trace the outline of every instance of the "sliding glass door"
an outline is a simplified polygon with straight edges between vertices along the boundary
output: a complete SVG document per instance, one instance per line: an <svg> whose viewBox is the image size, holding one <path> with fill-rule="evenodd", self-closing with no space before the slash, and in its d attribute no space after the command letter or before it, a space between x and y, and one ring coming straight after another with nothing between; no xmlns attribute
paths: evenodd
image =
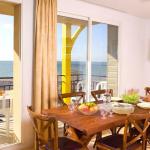
<svg viewBox="0 0 150 150"><path fill-rule="evenodd" d="M58 30L57 34L58 42L58 53L57 62L58 82L58 92L61 93L66 93L80 91L86 91L86 87L87 67L87 24L88 22L84 20L77 19L68 17L58 16Z"/></svg>
<svg viewBox="0 0 150 150"><path fill-rule="evenodd" d="M118 40L118 27L98 22L93 21L89 18L85 19L79 19L75 17L58 16L57 35L58 51L57 55L58 89L58 93L68 93L72 92L83 91L87 93L87 100L90 101L90 96L91 90L106 88L113 88L115 91L115 95L117 95L118 75L117 77L118 72L117 67L118 58L113 56L118 54L117 48L117 42L113 42Z"/></svg>

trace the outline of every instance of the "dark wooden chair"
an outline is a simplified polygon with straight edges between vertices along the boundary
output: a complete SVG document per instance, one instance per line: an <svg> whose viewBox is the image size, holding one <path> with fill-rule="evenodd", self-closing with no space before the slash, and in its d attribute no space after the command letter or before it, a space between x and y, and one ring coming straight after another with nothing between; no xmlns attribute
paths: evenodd
<svg viewBox="0 0 150 150"><path fill-rule="evenodd" d="M144 97L140 97L145 101L150 102L150 87L146 87L144 88L145 92L145 96ZM150 145L150 126L148 129L147 136L147 140ZM131 134L136 135L137 134L137 130L134 128L132 128L131 133Z"/></svg>
<svg viewBox="0 0 150 150"><path fill-rule="evenodd" d="M82 102L80 101L85 102L85 97L86 93L84 92L74 92L72 93L66 93L60 94L58 95L58 99L61 104L66 105L64 102L64 99L67 98L71 98L76 97L76 98L75 102L76 100L78 104L79 103ZM67 135L66 128L68 128L65 122L64 125L64 135ZM78 135L79 136L81 136L80 133L79 131L76 132L79 132Z"/></svg>
<svg viewBox="0 0 150 150"><path fill-rule="evenodd" d="M105 90L107 89L101 89L103 90L99 90L91 91L91 94L94 98L96 102L97 103L101 103L104 101L101 101L97 98L100 97L103 93L104 95L107 91L112 97L113 95L113 89L109 89ZM119 132L122 128L122 126L120 127L117 129L118 128L111 129L112 134L116 133L120 133Z"/></svg>
<svg viewBox="0 0 150 150"><path fill-rule="evenodd" d="M79 150L83 146L79 143L67 138L68 137L58 137L58 126L57 121L54 117L50 117L44 116L40 114L38 114L32 111L32 107L29 107L28 105L27 109L32 122L33 127L35 132L35 138L36 142L35 146L35 150L69 150ZM49 137L45 139L44 136L45 131L49 131L49 134L47 134L52 136L47 136ZM51 133L52 130L52 135Z"/></svg>
<svg viewBox="0 0 150 150"><path fill-rule="evenodd" d="M142 99L145 101L150 102L150 87L146 87L144 88L145 92L145 96L143 97L142 95L141 98ZM130 135L133 136L137 136L138 135L138 131L135 127L131 127L133 128L130 128ZM150 127L148 128L147 137L147 141L150 145ZM144 120L142 120L141 123L141 127L145 126L144 125Z"/></svg>
<svg viewBox="0 0 150 150"><path fill-rule="evenodd" d="M150 95L150 87L146 87L144 88L145 92L145 95Z"/></svg>
<svg viewBox="0 0 150 150"><path fill-rule="evenodd" d="M97 149L110 150L146 150L146 133L148 128L150 124L148 121L150 117L150 114L132 114L128 116L125 122L124 133L122 134L116 134L110 135L100 139L100 140L96 142L96 147ZM138 132L139 133L135 136L129 136L130 134L129 129L131 123L134 126ZM145 126L141 127L140 121L144 119L145 121L144 120L144 125Z"/></svg>
<svg viewBox="0 0 150 150"><path fill-rule="evenodd" d="M81 102L82 99L82 102L85 102L85 94L87 93L83 92L74 92L72 93L68 93L58 94L58 96L59 102L63 104L63 105L67 105L64 103L64 99L67 98L71 98L76 97L76 100L78 103Z"/></svg>
<svg viewBox="0 0 150 150"><path fill-rule="evenodd" d="M100 89L102 90L97 90L91 91L91 94L95 100L96 103L104 103L102 102L104 101L97 99L101 97L101 95L106 93L107 91L112 97L113 95L113 90L111 89L105 90L107 89ZM100 139L102 135L102 133L97 133L95 142L93 147L95 147L96 141ZM115 129L110 129L113 135Z"/></svg>
<svg viewBox="0 0 150 150"><path fill-rule="evenodd" d="M97 98L100 98L101 95L106 93L107 92L112 95L110 96L113 96L113 90L111 89L107 89L109 90L101 89L103 90L99 90L91 91L91 94L94 98L97 103L101 103L103 101L101 101Z"/></svg>
<svg viewBox="0 0 150 150"><path fill-rule="evenodd" d="M146 87L144 88L145 92L145 94L146 98L145 96L144 100L150 102L150 87ZM150 145L150 127L149 127L147 136L147 140Z"/></svg>

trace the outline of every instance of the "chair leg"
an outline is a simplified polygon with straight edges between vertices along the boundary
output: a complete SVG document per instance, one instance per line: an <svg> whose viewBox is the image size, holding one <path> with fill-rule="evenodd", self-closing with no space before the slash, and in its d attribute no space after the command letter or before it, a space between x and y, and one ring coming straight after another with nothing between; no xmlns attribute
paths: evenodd
<svg viewBox="0 0 150 150"><path fill-rule="evenodd" d="M35 150L39 150L39 146L37 134L35 134L35 139L34 148Z"/></svg>
<svg viewBox="0 0 150 150"><path fill-rule="evenodd" d="M102 132L100 132L96 134L96 137L93 147L94 149L98 140L99 141L100 140L102 136Z"/></svg>
<svg viewBox="0 0 150 150"><path fill-rule="evenodd" d="M67 136L68 135L67 131L67 127L68 129L69 127L65 122L64 125L64 136Z"/></svg>
<svg viewBox="0 0 150 150"><path fill-rule="evenodd" d="M66 133L66 123L64 123L64 129L63 130L65 136Z"/></svg>

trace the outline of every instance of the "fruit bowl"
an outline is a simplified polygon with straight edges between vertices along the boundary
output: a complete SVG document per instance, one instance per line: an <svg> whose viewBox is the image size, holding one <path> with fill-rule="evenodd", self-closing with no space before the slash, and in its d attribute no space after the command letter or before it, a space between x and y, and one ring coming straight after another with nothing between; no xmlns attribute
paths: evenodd
<svg viewBox="0 0 150 150"><path fill-rule="evenodd" d="M79 112L80 112L85 115L91 115L95 114L98 110L98 107L95 103L91 102L85 102L87 103L83 103L79 106L78 107Z"/></svg>

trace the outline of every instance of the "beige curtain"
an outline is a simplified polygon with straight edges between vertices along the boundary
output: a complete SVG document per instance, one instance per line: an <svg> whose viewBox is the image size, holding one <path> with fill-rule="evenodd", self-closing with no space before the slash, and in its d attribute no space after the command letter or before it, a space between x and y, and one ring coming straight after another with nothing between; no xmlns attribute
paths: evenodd
<svg viewBox="0 0 150 150"><path fill-rule="evenodd" d="M35 9L36 9L35 16L35 40L34 51L33 80L33 107L34 111L39 112L43 109L45 109L53 107L56 105L57 93L57 77L56 64L57 66L56 55L57 51L56 50L56 37L57 17L57 0L36 0L36 4Z"/></svg>

